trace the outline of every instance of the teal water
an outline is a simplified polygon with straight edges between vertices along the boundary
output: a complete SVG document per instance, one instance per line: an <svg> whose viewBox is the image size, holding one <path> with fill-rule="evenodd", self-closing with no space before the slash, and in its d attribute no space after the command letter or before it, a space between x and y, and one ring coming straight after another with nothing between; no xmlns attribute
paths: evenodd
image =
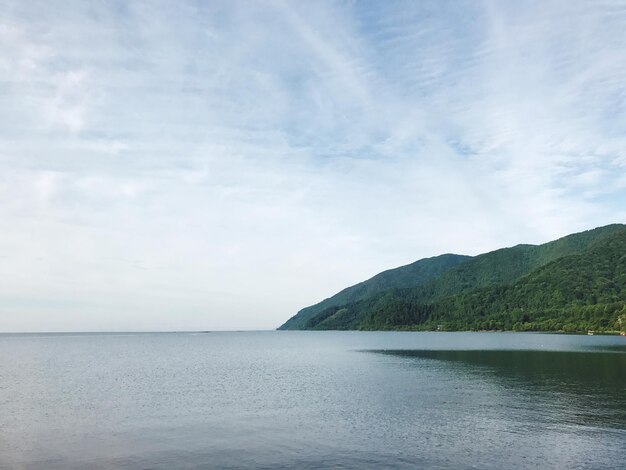
<svg viewBox="0 0 626 470"><path fill-rule="evenodd" d="M97 468L477 468L623 468L626 457L626 338L615 337L498 333L305 332L301 331L187 334L124 334L0 335L0 468L48 469Z"/></svg>

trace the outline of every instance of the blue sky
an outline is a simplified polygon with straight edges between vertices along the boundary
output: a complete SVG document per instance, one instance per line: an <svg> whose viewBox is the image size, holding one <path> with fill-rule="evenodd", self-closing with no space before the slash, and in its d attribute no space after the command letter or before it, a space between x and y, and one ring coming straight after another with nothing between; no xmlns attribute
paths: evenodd
<svg viewBox="0 0 626 470"><path fill-rule="evenodd" d="M444 252L474 254L519 243L541 243L568 233L626 220L626 1L468 1L200 2L0 1L0 301L0 331L242 329L275 328L299 309L385 269Z"/></svg>

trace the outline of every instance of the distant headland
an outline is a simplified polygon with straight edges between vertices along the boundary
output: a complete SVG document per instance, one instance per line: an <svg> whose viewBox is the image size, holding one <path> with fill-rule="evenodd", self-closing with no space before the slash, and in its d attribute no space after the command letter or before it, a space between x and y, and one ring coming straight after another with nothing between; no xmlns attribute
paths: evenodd
<svg viewBox="0 0 626 470"><path fill-rule="evenodd" d="M525 331L622 333L626 332L626 224L612 224L561 238L541 245L524 244L500 249L473 257L453 254L447 254L419 260L411 264L382 272L368 280L347 288L329 298L301 310L281 326L279 330L406 330L429 331L484 331L488 330Z"/></svg>

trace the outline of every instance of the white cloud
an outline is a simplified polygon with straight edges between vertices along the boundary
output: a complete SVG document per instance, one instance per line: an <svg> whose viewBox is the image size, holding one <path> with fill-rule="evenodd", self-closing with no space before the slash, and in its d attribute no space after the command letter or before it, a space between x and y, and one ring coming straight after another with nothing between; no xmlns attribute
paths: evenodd
<svg viewBox="0 0 626 470"><path fill-rule="evenodd" d="M477 253L505 245L545 241L570 232L626 219L626 67L621 59L626 48L625 19L617 2L461 2L442 6L441 2L321 2L105 3L7 2L0 7L0 248L1 263L0 330L274 328L300 308L379 271L441 252Z"/></svg>

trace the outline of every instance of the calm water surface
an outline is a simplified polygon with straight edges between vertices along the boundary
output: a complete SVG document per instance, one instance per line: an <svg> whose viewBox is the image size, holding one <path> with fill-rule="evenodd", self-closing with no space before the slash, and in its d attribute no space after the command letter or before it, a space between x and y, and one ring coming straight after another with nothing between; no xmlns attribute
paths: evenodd
<svg viewBox="0 0 626 470"><path fill-rule="evenodd" d="M50 469L87 468L455 468L623 468L626 461L626 338L500 333L282 332L162 334L0 335L0 468Z"/></svg>

